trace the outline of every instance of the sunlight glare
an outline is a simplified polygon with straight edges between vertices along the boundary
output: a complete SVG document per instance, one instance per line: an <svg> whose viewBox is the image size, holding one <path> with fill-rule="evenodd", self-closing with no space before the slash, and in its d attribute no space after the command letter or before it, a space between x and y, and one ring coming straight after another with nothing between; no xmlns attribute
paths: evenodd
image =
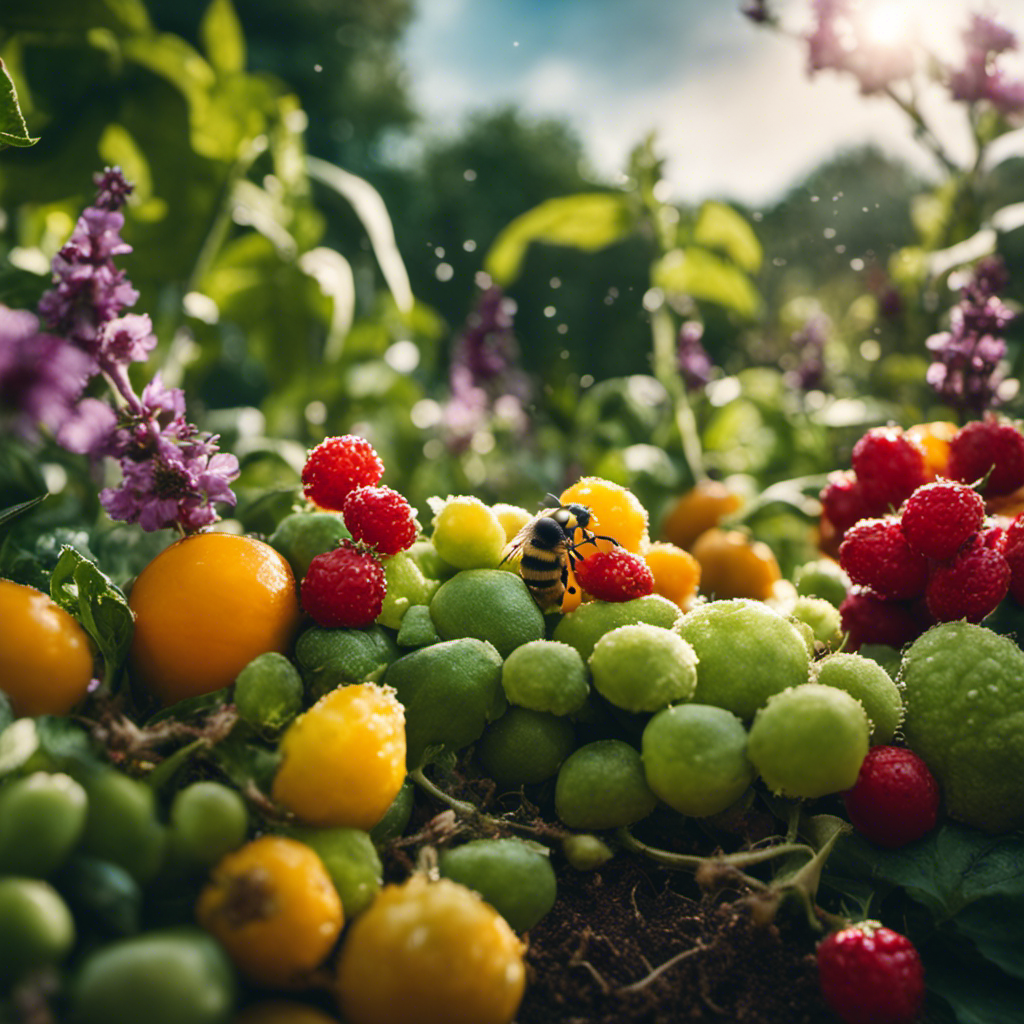
<svg viewBox="0 0 1024 1024"><path fill-rule="evenodd" d="M908 41L911 27L906 3L889 2L875 5L866 11L863 24L865 36L870 43L885 47L893 47Z"/></svg>

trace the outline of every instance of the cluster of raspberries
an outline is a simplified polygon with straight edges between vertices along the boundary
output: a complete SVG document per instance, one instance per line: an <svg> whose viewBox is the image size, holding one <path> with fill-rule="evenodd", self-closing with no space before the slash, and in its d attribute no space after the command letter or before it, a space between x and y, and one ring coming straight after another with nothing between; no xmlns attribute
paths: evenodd
<svg viewBox="0 0 1024 1024"><path fill-rule="evenodd" d="M992 416L965 425L951 438L945 475L931 481L925 453L914 439L894 426L869 430L853 449L852 470L834 477L822 493L823 512L842 538L838 548L839 562L857 587L842 605L843 627L854 645L878 643L901 647L936 622L964 619L977 623L993 612L1008 593L1024 602L1024 514L1012 520L988 515L985 498L1001 498L1024 486L1024 437L1011 423Z"/></svg>
<svg viewBox="0 0 1024 1024"><path fill-rule="evenodd" d="M305 496L323 510L340 512L352 538L334 549L314 557L299 589L304 610L321 626L359 628L369 625L380 615L386 593L385 573L381 560L411 546L419 533L414 511L405 497L388 487L379 485L385 465L367 439L355 435L329 437L310 452L301 475Z"/></svg>

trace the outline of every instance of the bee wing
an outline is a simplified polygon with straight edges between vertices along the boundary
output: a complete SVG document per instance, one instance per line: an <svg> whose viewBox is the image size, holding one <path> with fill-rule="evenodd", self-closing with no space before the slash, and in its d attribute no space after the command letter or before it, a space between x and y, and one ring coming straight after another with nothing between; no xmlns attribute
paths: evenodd
<svg viewBox="0 0 1024 1024"><path fill-rule="evenodd" d="M518 554L529 538L534 527L536 521L539 516L535 516L524 525L512 539L508 542L503 550L503 556L498 565L501 565Z"/></svg>

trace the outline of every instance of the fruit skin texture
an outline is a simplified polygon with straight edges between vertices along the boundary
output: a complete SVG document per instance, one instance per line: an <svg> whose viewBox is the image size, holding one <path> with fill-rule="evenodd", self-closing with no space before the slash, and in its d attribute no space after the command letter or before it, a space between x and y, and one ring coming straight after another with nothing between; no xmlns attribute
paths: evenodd
<svg viewBox="0 0 1024 1024"><path fill-rule="evenodd" d="M369 830L382 818L399 792L406 774L405 714L392 688L364 682L340 687L328 693L289 726L279 743L282 760L272 784L272 797L306 824L320 826L345 826Z"/></svg>
<svg viewBox="0 0 1024 1024"><path fill-rule="evenodd" d="M657 542L650 545L644 552L644 558L654 578L653 592L668 598L685 610L691 606L700 581L701 565L691 553L676 545L666 542Z"/></svg>
<svg viewBox="0 0 1024 1024"><path fill-rule="evenodd" d="M354 435L341 435L327 438L310 451L302 472L302 481L306 497L323 509L341 512L346 495L356 487L377 485L383 475L384 465L370 443L364 438Z"/></svg>
<svg viewBox="0 0 1024 1024"><path fill-rule="evenodd" d="M583 477L562 492L559 499L562 504L571 503L581 504L591 510L593 517L589 528L595 532L613 537L627 551L638 553L649 540L647 511L636 496L626 488L599 477ZM599 550L607 550L612 546L606 541L598 541Z"/></svg>
<svg viewBox="0 0 1024 1024"><path fill-rule="evenodd" d="M775 556L766 543L751 540L749 536L740 530L726 530L716 527L704 532L694 543L690 550L700 565L702 593L719 599L748 598L764 601L772 595L774 585L781 579L781 569Z"/></svg>
<svg viewBox="0 0 1024 1024"><path fill-rule="evenodd" d="M936 566L929 580L925 593L927 607L936 620L946 622L963 619L973 623L979 623L996 608L1007 594L1011 580L1010 564L999 550L988 547L975 535L972 541L968 541L950 562Z"/></svg>
<svg viewBox="0 0 1024 1024"><path fill-rule="evenodd" d="M132 675L164 704L217 690L232 683L239 672L258 655L270 651L287 652L299 624L300 614L293 574L287 561L272 547L255 539L217 532L191 535L169 546L143 569L130 591L129 604L135 614L135 628L130 658Z"/></svg>
<svg viewBox="0 0 1024 1024"><path fill-rule="evenodd" d="M839 548L840 564L854 583L869 587L881 597L897 600L914 598L923 593L928 577L928 564L924 556L911 549L901 529L900 522L894 515L881 518L862 520L847 531Z"/></svg>
<svg viewBox="0 0 1024 1024"><path fill-rule="evenodd" d="M888 848L898 848L923 837L935 827L940 801L939 787L924 761L911 751L900 747L881 745L871 748L865 758L855 786L843 794L847 815L857 831L875 844Z"/></svg>
<svg viewBox="0 0 1024 1024"><path fill-rule="evenodd" d="M916 551L927 558L944 560L952 558L969 536L981 529L985 518L985 500L973 489L958 482L942 480L927 484L915 491L907 500L900 514L900 525L908 544Z"/></svg>
<svg viewBox="0 0 1024 1024"><path fill-rule="evenodd" d="M883 511L891 507L898 508L915 489L928 481L928 472L924 449L898 427L886 426L869 429L856 443L851 454L852 469L861 485L866 502L871 507Z"/></svg>
<svg viewBox="0 0 1024 1024"><path fill-rule="evenodd" d="M359 628L370 625L382 611L386 590L385 570L373 554L346 540L339 547L313 558L308 571L301 584L301 606L319 626L331 628Z"/></svg>
<svg viewBox="0 0 1024 1024"><path fill-rule="evenodd" d="M696 482L695 486L680 496L664 517L661 531L666 540L682 549L688 549L700 534L717 525L726 516L739 510L743 502L742 497L730 490L723 482L707 479Z"/></svg>
<svg viewBox="0 0 1024 1024"><path fill-rule="evenodd" d="M1013 641L982 626L959 621L939 624L926 632L905 650L900 674L906 710L903 728L907 746L924 760L942 790L946 813L952 818L991 833L1000 833L1024 825L1024 654Z"/></svg>
<svg viewBox="0 0 1024 1024"><path fill-rule="evenodd" d="M342 945L337 964L337 997L344 1019L352 1024L511 1024L526 986L522 944L502 916L462 884L444 878L434 882L415 874L401 885L386 885L371 906L353 922Z"/></svg>
<svg viewBox="0 0 1024 1024"><path fill-rule="evenodd" d="M615 549L606 552L598 551L588 555L576 564L575 574L579 583L592 597L606 601L626 601L651 594L654 590L654 576L642 557L622 549Z"/></svg>
<svg viewBox="0 0 1024 1024"><path fill-rule="evenodd" d="M45 714L65 715L83 698L93 677L93 658L89 638L77 621L43 593L32 587L0 579L0 622L4 623L0 643L0 687L10 699L15 717Z"/></svg>
<svg viewBox="0 0 1024 1024"><path fill-rule="evenodd" d="M345 523L355 539L371 546L382 556L392 555L409 547L416 539L418 532L417 523L412 508L403 495L388 487L365 486L356 488L345 497L342 511Z"/></svg>
<svg viewBox="0 0 1024 1024"><path fill-rule="evenodd" d="M827 1004L847 1024L910 1024L917 1019L923 1006L925 991L923 966L914 945L902 934L871 922L865 922L830 934L818 946L817 957L821 990Z"/></svg>
<svg viewBox="0 0 1024 1024"><path fill-rule="evenodd" d="M326 958L341 931L343 920L342 903L318 855L304 843L285 837L263 835L223 858L214 868L211 879L196 901L197 921L222 944L239 970L255 984L273 987L289 987Z"/></svg>
<svg viewBox="0 0 1024 1024"><path fill-rule="evenodd" d="M842 631L850 636L846 649L854 651L864 644L879 644L899 649L919 635L924 628L907 603L886 601L866 590L853 590L840 605Z"/></svg>
<svg viewBox="0 0 1024 1024"><path fill-rule="evenodd" d="M973 483L991 472L983 488L983 493L987 498L1010 494L1024 483L1024 438L1013 424L990 415L984 419L964 424L950 443L949 476L965 483Z"/></svg>

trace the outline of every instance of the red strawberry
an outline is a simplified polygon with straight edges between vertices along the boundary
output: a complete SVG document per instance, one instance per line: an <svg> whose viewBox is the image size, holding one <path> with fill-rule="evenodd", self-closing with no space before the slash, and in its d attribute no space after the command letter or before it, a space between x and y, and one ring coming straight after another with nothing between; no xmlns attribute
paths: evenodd
<svg viewBox="0 0 1024 1024"><path fill-rule="evenodd" d="M963 619L978 624L997 607L1009 590L1012 575L1009 562L1002 552L984 544L978 534L969 539L952 560L935 566L926 588L925 596L928 609L940 623Z"/></svg>
<svg viewBox="0 0 1024 1024"><path fill-rule="evenodd" d="M1005 531L1004 554L1011 571L1010 591L1018 603L1024 604L1024 512L1013 519Z"/></svg>
<svg viewBox="0 0 1024 1024"><path fill-rule="evenodd" d="M938 785L924 761L910 750L894 746L875 746L870 749L863 762L855 786L843 794L847 815L857 831L877 845L890 848L900 847L922 837L932 830L936 824L940 801Z"/></svg>
<svg viewBox="0 0 1024 1024"><path fill-rule="evenodd" d="M823 513L834 527L837 533L841 535L860 519L869 517L885 509L869 507L862 486L852 471L847 470L830 474L828 481L820 495Z"/></svg>
<svg viewBox="0 0 1024 1024"><path fill-rule="evenodd" d="M939 560L951 559L970 535L981 529L985 519L985 506L983 498L969 486L956 481L941 480L921 486L909 497L900 512L900 521L903 534L912 548L926 557Z"/></svg>
<svg viewBox="0 0 1024 1024"><path fill-rule="evenodd" d="M821 990L827 1004L847 1024L910 1024L920 1015L925 995L923 966L916 949L908 938L875 922L862 922L828 935L818 946L817 957Z"/></svg>
<svg viewBox="0 0 1024 1024"><path fill-rule="evenodd" d="M839 549L840 564L853 582L868 587L881 597L893 600L911 599L923 593L928 577L928 564L926 558L911 548L896 517L888 516L883 518L863 520L848 530Z"/></svg>
<svg viewBox="0 0 1024 1024"><path fill-rule="evenodd" d="M342 514L346 525L355 540L360 541L374 548L382 556L392 555L411 546L416 539L418 528L414 513L407 499L398 492L386 486L362 486L350 491L343 501Z"/></svg>
<svg viewBox="0 0 1024 1024"><path fill-rule="evenodd" d="M948 471L951 478L968 483L976 482L990 473L983 489L984 496L991 497L1009 494L1024 485L1024 438L1014 424L990 414L983 420L970 422L961 428L950 442Z"/></svg>
<svg viewBox="0 0 1024 1024"><path fill-rule="evenodd" d="M575 576L581 587L594 598L610 602L620 602L652 594L654 586L654 578L644 559L620 547L605 552L599 551L588 554L575 562Z"/></svg>
<svg viewBox="0 0 1024 1024"><path fill-rule="evenodd" d="M929 480L925 450L897 426L875 427L867 431L854 446L851 457L852 468L861 484L866 501L876 509L876 514L891 508L896 510L915 489Z"/></svg>
<svg viewBox="0 0 1024 1024"><path fill-rule="evenodd" d="M371 624L381 612L386 591L385 574L382 566L373 554L346 540L339 547L314 557L302 582L300 592L302 606L318 625L330 628L361 628Z"/></svg>
<svg viewBox="0 0 1024 1024"><path fill-rule="evenodd" d="M848 650L855 650L864 644L882 644L899 649L922 633L925 627L907 603L896 601L886 601L866 590L853 590L840 605L842 629L848 636Z"/></svg>
<svg viewBox="0 0 1024 1024"><path fill-rule="evenodd" d="M321 508L339 512L348 493L356 487L377 484L383 475L384 466L371 444L364 438L354 435L328 437L309 452L301 477L306 497Z"/></svg>

